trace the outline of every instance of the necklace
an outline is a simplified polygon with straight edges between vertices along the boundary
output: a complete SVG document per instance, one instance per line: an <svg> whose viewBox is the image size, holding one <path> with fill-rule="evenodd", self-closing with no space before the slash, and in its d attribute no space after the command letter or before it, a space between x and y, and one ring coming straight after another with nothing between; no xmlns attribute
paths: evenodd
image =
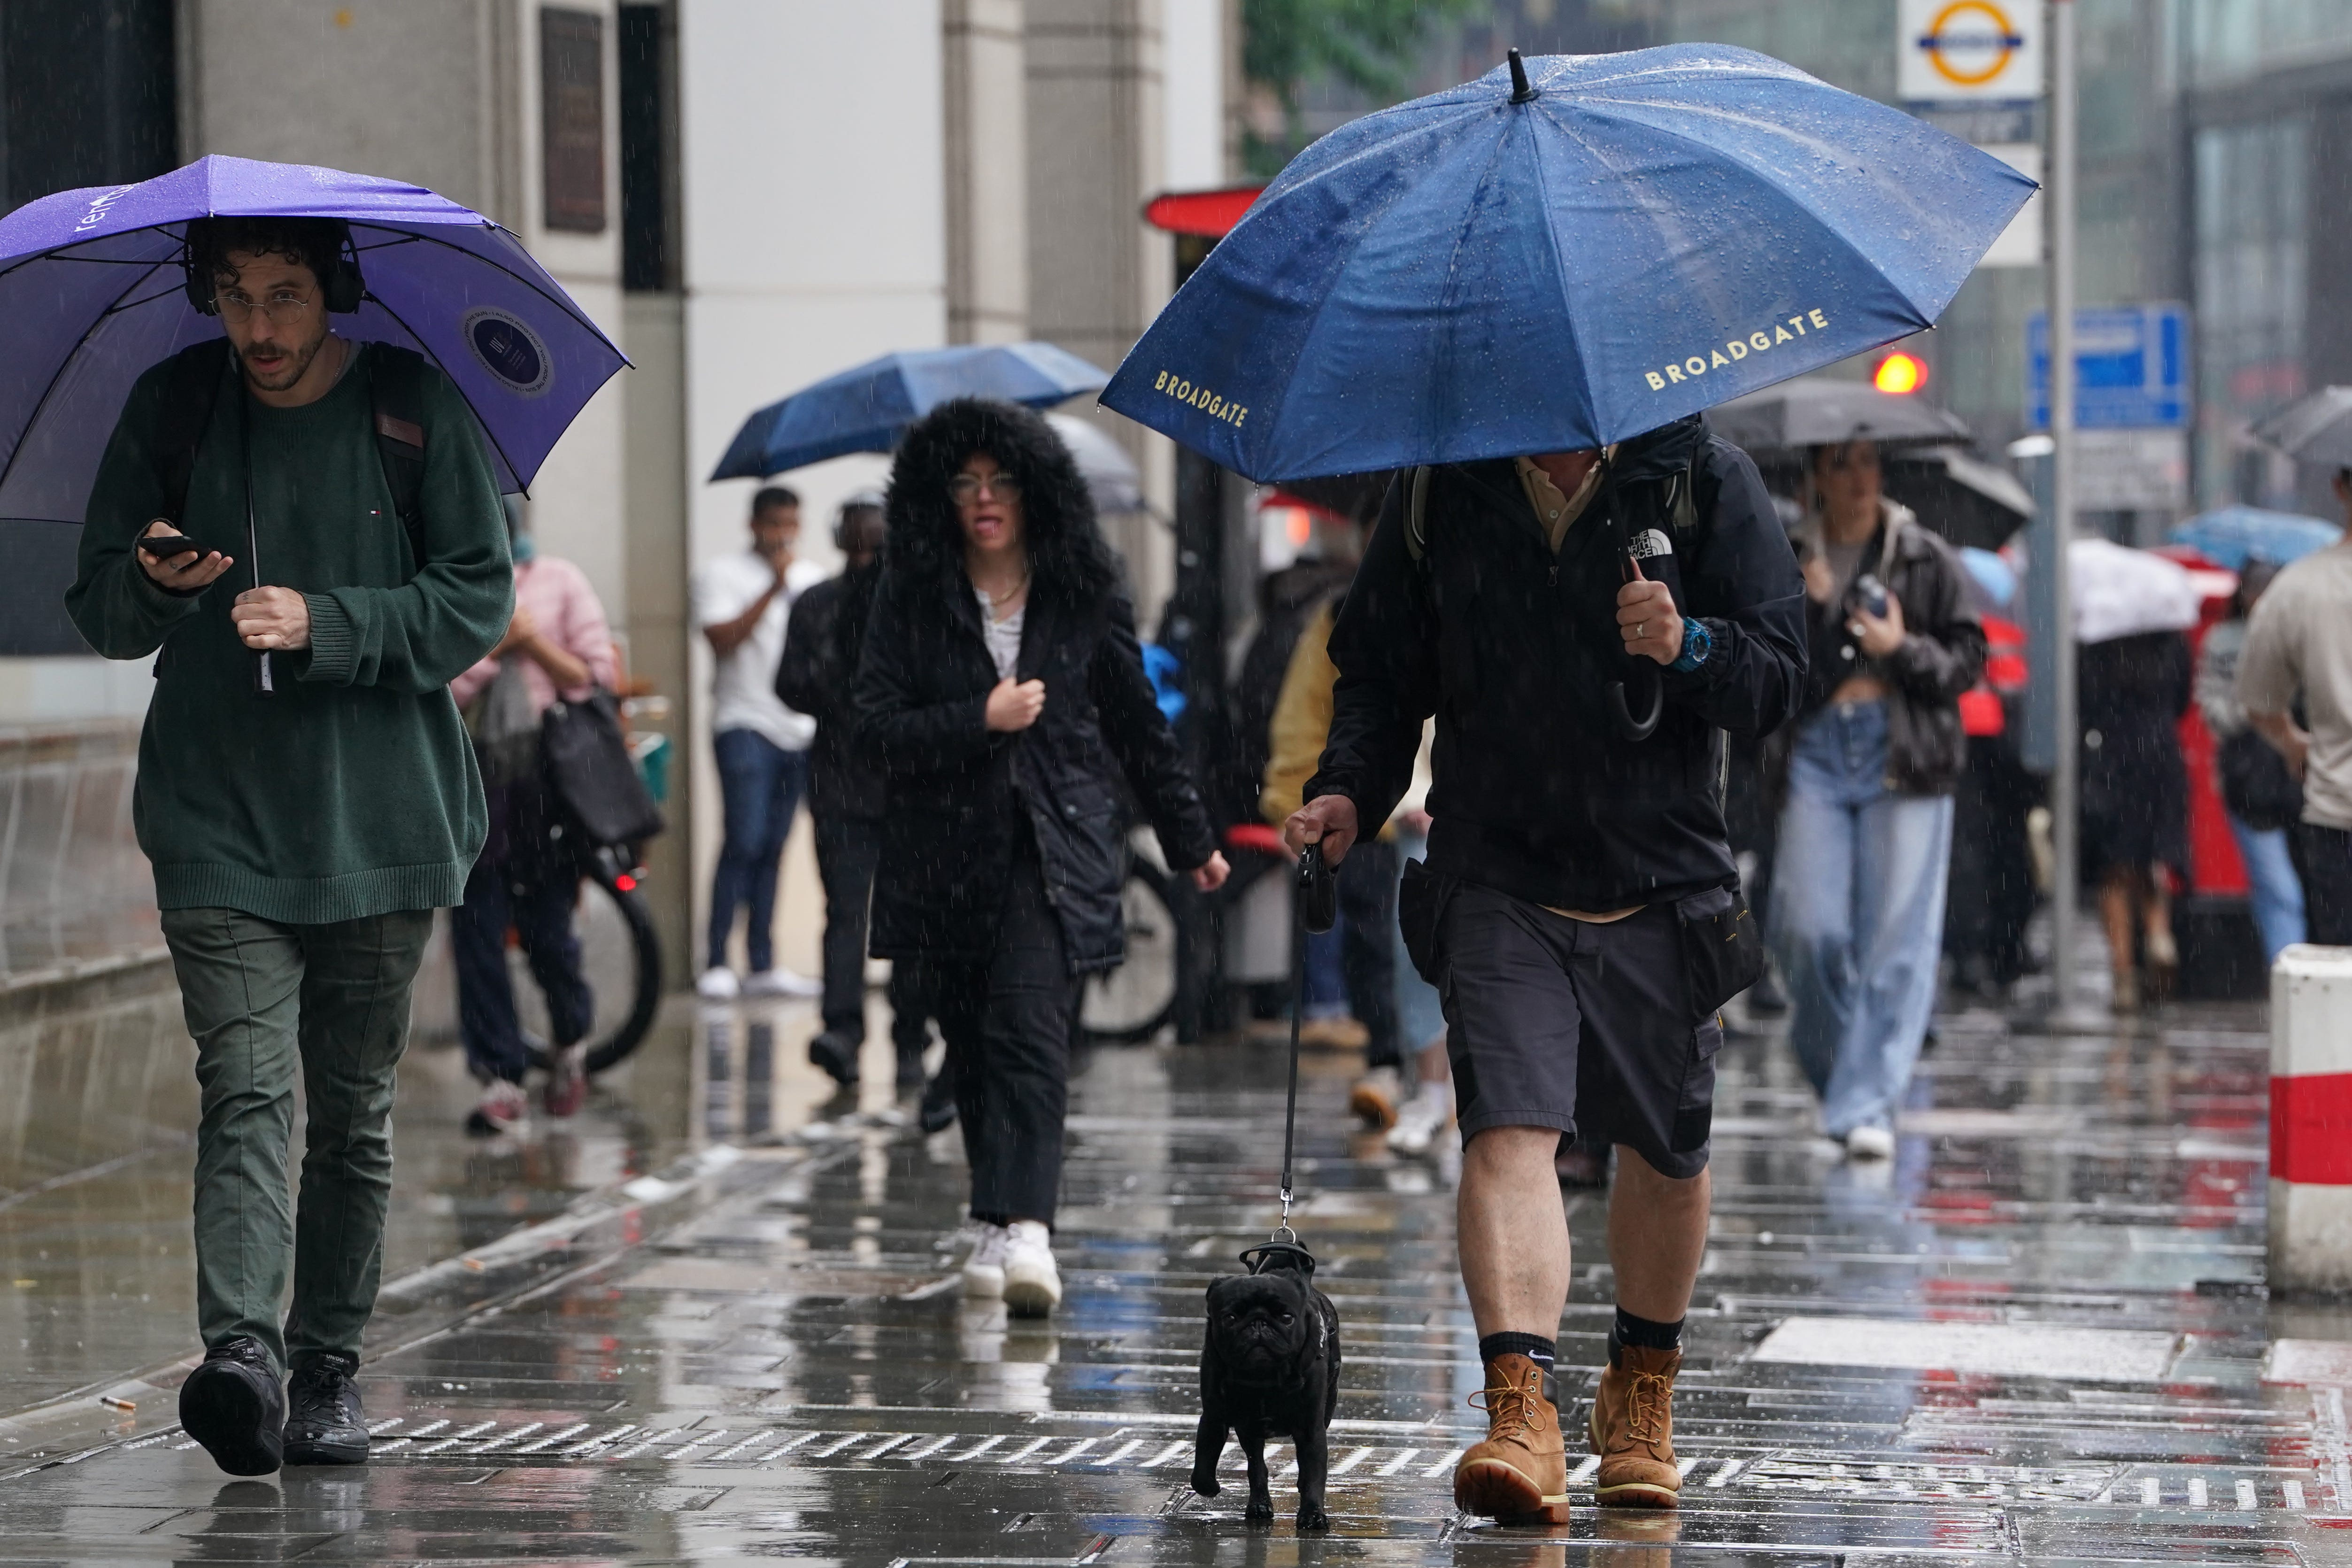
<svg viewBox="0 0 2352 1568"><path fill-rule="evenodd" d="M1024 560L1019 579L1001 595L992 593L975 584L975 587L987 601L992 619L1002 619L1003 616L998 614L1000 606L1010 606L1024 597L1031 581L1031 569Z"/></svg>

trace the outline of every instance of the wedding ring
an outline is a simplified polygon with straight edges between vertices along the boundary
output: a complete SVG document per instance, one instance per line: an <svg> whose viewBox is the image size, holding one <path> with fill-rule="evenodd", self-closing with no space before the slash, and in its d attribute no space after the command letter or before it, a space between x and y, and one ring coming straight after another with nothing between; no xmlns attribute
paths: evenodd
<svg viewBox="0 0 2352 1568"><path fill-rule="evenodd" d="M1646 638L1646 619L1637 625L1636 631L1637 641Z"/></svg>

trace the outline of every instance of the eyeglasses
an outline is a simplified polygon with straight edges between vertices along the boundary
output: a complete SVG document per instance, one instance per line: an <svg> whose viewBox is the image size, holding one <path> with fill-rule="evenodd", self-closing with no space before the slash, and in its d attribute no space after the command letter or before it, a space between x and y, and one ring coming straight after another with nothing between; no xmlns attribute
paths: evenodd
<svg viewBox="0 0 2352 1568"><path fill-rule="evenodd" d="M224 320L243 323L258 309L275 325L291 325L300 321L314 303L312 296L287 289L273 292L264 300L256 300L240 290L231 289L215 292L215 302Z"/></svg>
<svg viewBox="0 0 2352 1568"><path fill-rule="evenodd" d="M948 489L952 499L960 505L973 504L985 489L999 501L1016 502L1021 499L1022 488L1018 481L1001 473L983 479L971 474L960 474L950 481Z"/></svg>

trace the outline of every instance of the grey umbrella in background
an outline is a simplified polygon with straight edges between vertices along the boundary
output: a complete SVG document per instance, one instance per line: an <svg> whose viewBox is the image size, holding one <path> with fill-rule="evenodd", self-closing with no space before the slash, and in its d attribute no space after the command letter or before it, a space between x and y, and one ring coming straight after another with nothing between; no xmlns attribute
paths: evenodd
<svg viewBox="0 0 2352 1568"><path fill-rule="evenodd" d="M2300 461L2352 468L2352 386L2331 385L2306 395L2254 424L2251 432L2255 438Z"/></svg>
<svg viewBox="0 0 2352 1568"><path fill-rule="evenodd" d="M1998 549L2031 521L2034 508L2031 492L2010 470L1978 458L1956 446L1899 448L1883 459L1885 493L1912 510L1954 545Z"/></svg>
<svg viewBox="0 0 2352 1568"><path fill-rule="evenodd" d="M1707 411L1706 420L1715 432L1750 451L1777 448L1800 451L1811 446L1864 440L1885 444L1967 442L1969 429L1957 416L1913 396L1885 394L1864 383L1810 375L1730 400Z"/></svg>
<svg viewBox="0 0 2352 1568"><path fill-rule="evenodd" d="M1070 450L1093 497L1097 512L1117 512L1146 510L1139 470L1130 455L1100 427L1075 416L1050 413L1045 418Z"/></svg>

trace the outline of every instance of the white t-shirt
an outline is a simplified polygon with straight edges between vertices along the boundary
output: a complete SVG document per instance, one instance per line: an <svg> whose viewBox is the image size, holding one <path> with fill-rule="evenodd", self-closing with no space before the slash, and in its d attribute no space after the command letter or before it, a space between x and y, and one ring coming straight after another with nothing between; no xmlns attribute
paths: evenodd
<svg viewBox="0 0 2352 1568"><path fill-rule="evenodd" d="M732 653L718 659L713 686L712 731L751 729L782 750L803 751L813 742L816 721L788 707L774 693L773 685L784 644L791 602L808 587L828 576L823 566L797 558L786 570L786 592L772 598L751 633ZM749 549L711 560L698 569L692 582L692 608L698 629L733 620L749 609L774 583L774 572L765 558Z"/></svg>

